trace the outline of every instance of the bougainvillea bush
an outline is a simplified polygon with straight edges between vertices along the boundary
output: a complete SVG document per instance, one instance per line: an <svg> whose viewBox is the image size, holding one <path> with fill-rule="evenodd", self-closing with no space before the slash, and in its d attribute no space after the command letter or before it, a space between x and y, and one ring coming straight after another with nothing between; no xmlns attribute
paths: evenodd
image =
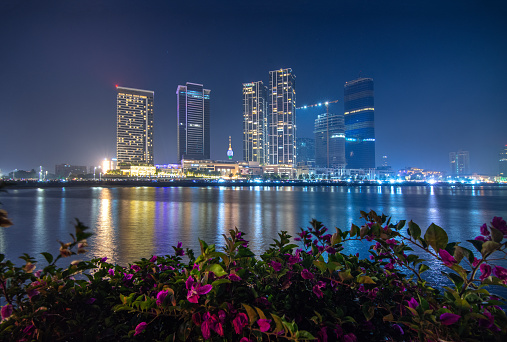
<svg viewBox="0 0 507 342"><path fill-rule="evenodd" d="M35 340L67 341L86 340L219 341L303 341L503 341L507 340L507 317L502 307L503 299L489 293L491 286L507 286L507 270L494 263L505 257L507 226L503 219L495 217L491 223L480 227L477 238L464 243L449 242L445 230L433 224L423 234L416 223L401 221L393 225L388 217L371 212L360 212L365 221L362 226L352 225L351 230L330 232L316 219L294 239L284 231L259 257L252 253L243 234L235 228L225 237L225 246L219 247L200 241L200 255L177 244L173 254L142 259L126 267L108 263L107 257L88 261L74 262L66 268L58 267L56 262L63 257L86 252L87 227L77 220L76 231L69 243L62 243L58 257L43 252L48 265L37 265L32 257L24 254L25 266L17 267L1 255L0 265L1 309L0 340L26 341ZM430 261L440 263L446 268L447 284L431 284L424 278ZM360 240L371 245L368 258L362 259L347 252L347 241ZM426 252L415 254L411 251L416 248ZM428 260L422 260L419 255L428 255Z"/></svg>

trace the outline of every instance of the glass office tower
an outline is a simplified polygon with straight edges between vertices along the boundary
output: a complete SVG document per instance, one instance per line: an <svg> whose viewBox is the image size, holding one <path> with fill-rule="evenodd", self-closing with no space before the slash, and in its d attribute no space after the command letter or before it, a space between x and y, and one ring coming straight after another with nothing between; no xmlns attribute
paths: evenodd
<svg viewBox="0 0 507 342"><path fill-rule="evenodd" d="M179 85L176 92L177 96L177 121L178 125L177 132L177 156L179 161L186 159L205 160L210 159L210 90L204 89L202 84L196 84L187 82L185 86Z"/></svg>
<svg viewBox="0 0 507 342"><path fill-rule="evenodd" d="M118 164L138 165L154 165L153 146L153 134L154 92L152 91L116 86L117 90L117 160Z"/></svg>
<svg viewBox="0 0 507 342"><path fill-rule="evenodd" d="M315 137L315 164L317 167L332 168L345 168L346 163L345 158L345 135L344 116L341 114L325 113L320 115L319 114L315 122L315 127L314 131Z"/></svg>
<svg viewBox="0 0 507 342"><path fill-rule="evenodd" d="M369 78L360 78L345 83L344 90L344 104L345 134L346 138L345 147L347 168L352 169L357 169L361 168L366 169L371 168L375 168L375 141L374 118L374 86L373 79Z"/></svg>

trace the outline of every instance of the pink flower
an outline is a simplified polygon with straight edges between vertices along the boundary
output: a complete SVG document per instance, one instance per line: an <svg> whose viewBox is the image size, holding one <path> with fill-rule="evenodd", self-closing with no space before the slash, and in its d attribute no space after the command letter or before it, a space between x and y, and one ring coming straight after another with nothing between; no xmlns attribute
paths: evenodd
<svg viewBox="0 0 507 342"><path fill-rule="evenodd" d="M278 272L281 271L282 267L281 263L279 263L273 260L273 261L270 262L270 266L274 269L274 271Z"/></svg>
<svg viewBox="0 0 507 342"><path fill-rule="evenodd" d="M449 254L446 250L442 249L440 249L439 252L439 254L443 262L446 266L451 267L455 264L457 263L457 262L454 257Z"/></svg>
<svg viewBox="0 0 507 342"><path fill-rule="evenodd" d="M481 274L480 279L482 281L491 275L492 269L490 265L483 263L480 267Z"/></svg>
<svg viewBox="0 0 507 342"><path fill-rule="evenodd" d="M3 306L0 311L2 320L3 320L11 316L13 311L13 306L10 304L6 304L8 305Z"/></svg>
<svg viewBox="0 0 507 342"><path fill-rule="evenodd" d="M343 336L343 341L346 342L355 342L357 341L357 337L352 333L350 333Z"/></svg>
<svg viewBox="0 0 507 342"><path fill-rule="evenodd" d="M99 260L102 262L106 262L108 258L107 257L105 257Z"/></svg>
<svg viewBox="0 0 507 342"><path fill-rule="evenodd" d="M155 255L154 254L150 260L150 262L154 262L157 261L157 256Z"/></svg>
<svg viewBox="0 0 507 342"><path fill-rule="evenodd" d="M482 259L478 259L475 257L474 256L474 260L472 264L473 267L477 267L477 266L479 263L480 261L481 263Z"/></svg>
<svg viewBox="0 0 507 342"><path fill-rule="evenodd" d="M200 296L206 294L210 292L212 288L212 285L208 284L203 286L199 283L194 283L192 277L189 277L186 282L186 288L189 290L187 294L187 299L192 303L198 303L198 300Z"/></svg>
<svg viewBox="0 0 507 342"><path fill-rule="evenodd" d="M306 269L302 269L304 270L301 272L301 276L304 280L305 279L309 280L314 279L314 275Z"/></svg>
<svg viewBox="0 0 507 342"><path fill-rule="evenodd" d="M323 297L323 293L319 286L317 285L316 284L313 288L313 292L318 298L322 298Z"/></svg>
<svg viewBox="0 0 507 342"><path fill-rule="evenodd" d="M229 279L232 281L236 281L234 282L241 281L241 279L237 274L233 273L232 272L229 276Z"/></svg>
<svg viewBox="0 0 507 342"><path fill-rule="evenodd" d="M41 276L42 272L42 270L39 270L35 272L34 275L35 277L39 278Z"/></svg>
<svg viewBox="0 0 507 342"><path fill-rule="evenodd" d="M451 325L457 322L461 317L462 316L450 313L444 313L440 315L440 320L442 324L447 325Z"/></svg>
<svg viewBox="0 0 507 342"><path fill-rule="evenodd" d="M194 313L192 316L192 320L195 325L200 326L201 326L202 322L200 313Z"/></svg>
<svg viewBox="0 0 507 342"><path fill-rule="evenodd" d="M23 329L23 333L26 335L32 335L35 330L35 326L32 324L27 326Z"/></svg>
<svg viewBox="0 0 507 342"><path fill-rule="evenodd" d="M506 284L507 284L507 269L504 268L499 266L495 266L494 271L495 276L496 276Z"/></svg>
<svg viewBox="0 0 507 342"><path fill-rule="evenodd" d="M244 313L238 313L238 314L234 319L232 323L233 323L234 331L235 329L236 334L241 334L243 329L248 323L248 318L246 314Z"/></svg>
<svg viewBox="0 0 507 342"><path fill-rule="evenodd" d="M135 271L133 272L138 272L142 269L137 265L131 265L130 269L131 268L133 270Z"/></svg>
<svg viewBox="0 0 507 342"><path fill-rule="evenodd" d="M486 224L483 224L480 228L480 232L483 236L487 236L490 235L490 232L489 232Z"/></svg>
<svg viewBox="0 0 507 342"><path fill-rule="evenodd" d="M238 342L251 342L251 340L249 338L245 337L244 337Z"/></svg>
<svg viewBox="0 0 507 342"><path fill-rule="evenodd" d="M270 328L270 326L271 320L267 319L259 319L257 322L257 323L259 326L261 332L265 332L269 330Z"/></svg>
<svg viewBox="0 0 507 342"><path fill-rule="evenodd" d="M169 292L167 290L163 290L163 291L158 292L157 297L156 304L159 306L161 306L163 303Z"/></svg>
<svg viewBox="0 0 507 342"><path fill-rule="evenodd" d="M109 269L108 272L108 273L110 276L114 276L114 270L113 269Z"/></svg>
<svg viewBox="0 0 507 342"><path fill-rule="evenodd" d="M139 334L143 331L144 331L147 325L147 323L146 322L142 322L138 324L135 328L135 332L134 336L138 335Z"/></svg>
<svg viewBox="0 0 507 342"><path fill-rule="evenodd" d="M409 307L415 309L419 306L419 303L413 298L411 298L411 299L407 301Z"/></svg>
<svg viewBox="0 0 507 342"><path fill-rule="evenodd" d="M206 320L202 323L201 327L201 331L205 340L209 339L211 335L210 327L210 323L212 323L208 320Z"/></svg>

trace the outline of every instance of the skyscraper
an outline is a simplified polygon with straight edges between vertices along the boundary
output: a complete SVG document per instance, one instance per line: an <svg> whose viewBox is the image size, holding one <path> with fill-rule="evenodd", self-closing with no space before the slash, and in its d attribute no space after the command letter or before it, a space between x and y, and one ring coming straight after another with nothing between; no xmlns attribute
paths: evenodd
<svg viewBox="0 0 507 342"><path fill-rule="evenodd" d="M248 83L243 83L243 160L248 161L258 162L262 164L266 163L267 149L267 101L266 96L267 92L267 88L261 80L256 82Z"/></svg>
<svg viewBox="0 0 507 342"><path fill-rule="evenodd" d="M364 168L362 169L375 168L375 141L374 118L374 86L373 79L369 78L359 78L349 82L344 85L344 104L345 132L346 140L345 145L347 168L353 169Z"/></svg>
<svg viewBox="0 0 507 342"><path fill-rule="evenodd" d="M296 105L296 97L295 84L296 78L291 68L269 71L270 80L269 81L269 94L268 131L268 164L281 164L296 165L296 115L295 111Z"/></svg>
<svg viewBox="0 0 507 342"><path fill-rule="evenodd" d="M319 114L315 122L315 127L314 131L315 137L315 163L317 167L334 168L345 168L346 163L345 156L345 137L344 116L341 114L325 113L320 115Z"/></svg>
<svg viewBox="0 0 507 342"><path fill-rule="evenodd" d="M457 152L449 152L449 159L451 171L452 176L458 177L470 174L469 165L469 152L461 150Z"/></svg>
<svg viewBox="0 0 507 342"><path fill-rule="evenodd" d="M179 85L176 92L177 96L177 120L178 124L177 137L178 160L187 159L203 160L210 159L210 90L204 89L202 84L196 84L187 82L185 86Z"/></svg>
<svg viewBox="0 0 507 342"><path fill-rule="evenodd" d="M150 91L116 86L117 90L117 160L118 164L138 165L143 164L154 165L153 146L153 129L154 122L153 118L154 112L154 92Z"/></svg>
<svg viewBox="0 0 507 342"><path fill-rule="evenodd" d="M500 152L499 159L499 176L502 177L507 178L507 145L505 145L504 149Z"/></svg>

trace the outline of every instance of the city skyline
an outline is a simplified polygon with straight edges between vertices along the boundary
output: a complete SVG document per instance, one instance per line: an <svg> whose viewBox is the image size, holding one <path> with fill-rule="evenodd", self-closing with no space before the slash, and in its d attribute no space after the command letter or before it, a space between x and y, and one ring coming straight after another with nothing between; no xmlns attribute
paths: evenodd
<svg viewBox="0 0 507 342"><path fill-rule="evenodd" d="M231 3L168 4L160 1L145 3L110 1L106 3L92 1L84 3L57 1L49 5L32 2L4 1L0 6L0 36L7 48L0 58L0 66L3 77L0 83L1 118L4 149L0 161L0 169L7 173L15 169L29 169L42 165L50 170L56 164L92 165L115 155L115 120L114 85L119 84L141 89L152 89L158 94L155 109L155 163L168 163L177 161L176 117L174 87L189 80L200 83L213 90L210 158L225 159L230 134L236 160L242 160L241 84L255 79L268 71L290 66L298 78L298 105L303 105L323 101L340 100L329 112L343 112L343 83L361 76L375 79L375 114L376 164L386 154L395 170L409 166L446 171L449 167L448 152L462 149L470 152L470 172L498 174L498 150L506 144L507 117L504 104L507 49L501 42L502 32L507 31L507 4L499 1L476 2L464 1L457 6L452 1L418 3L357 1L352 3L337 1L316 4L284 1L275 4L263 2L254 5ZM315 118L325 112L316 110L298 114L297 137L312 137ZM291 27L290 33L279 39L267 39L272 32L282 32L285 27ZM130 44L141 41L143 49Z"/></svg>

